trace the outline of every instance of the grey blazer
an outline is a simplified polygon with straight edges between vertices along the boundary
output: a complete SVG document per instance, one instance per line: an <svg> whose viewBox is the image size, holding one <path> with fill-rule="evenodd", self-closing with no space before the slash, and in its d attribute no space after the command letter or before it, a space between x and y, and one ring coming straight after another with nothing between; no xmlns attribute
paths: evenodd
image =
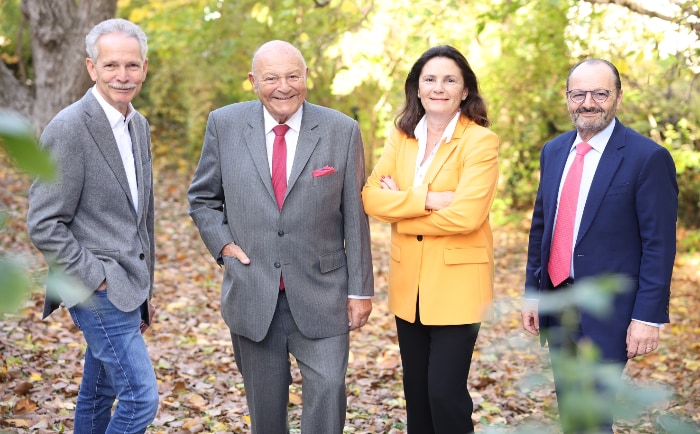
<svg viewBox="0 0 700 434"><path fill-rule="evenodd" d="M48 279L44 312L45 318L62 302L69 308L85 300L106 278L108 299L119 309L126 312L132 311L142 305L152 295L154 262L154 212L150 133L148 122L138 112L128 125L132 140L138 188L138 214L134 208L124 168L116 142L104 111L90 89L83 98L64 109L47 125L40 139L41 145L50 152L59 170L57 178L48 182L36 180L32 185L29 194L28 229L31 240L42 253L49 264L50 273L59 269L75 281L75 285L53 284Z"/></svg>
<svg viewBox="0 0 700 434"><path fill-rule="evenodd" d="M213 111L208 119L201 158L188 193L191 215L207 248L216 260L225 266L221 302L222 316L233 333L258 341L264 338L272 320L278 298L280 273L284 276L286 293L292 314L301 332L309 338L331 337L348 332L347 296L373 296L373 280L368 220L361 201L361 190L364 180L364 153L358 123L336 111L305 102L297 147L282 211L278 209L274 196L265 142L263 107L259 100L230 105ZM221 249L231 241L239 245L252 261L246 266L233 258L221 257ZM323 176L313 172L326 166L334 168L336 172Z"/></svg>

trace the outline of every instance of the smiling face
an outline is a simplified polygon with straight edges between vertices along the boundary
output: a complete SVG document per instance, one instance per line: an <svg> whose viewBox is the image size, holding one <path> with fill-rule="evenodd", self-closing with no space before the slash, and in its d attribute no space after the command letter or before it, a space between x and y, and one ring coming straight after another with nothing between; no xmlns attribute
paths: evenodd
<svg viewBox="0 0 700 434"><path fill-rule="evenodd" d="M622 100L622 90L617 91L613 73L609 66L603 63L583 63L572 72L568 81L568 90L575 90L590 91L598 89L605 89L612 90L606 100L601 103L594 100L591 92L586 92L584 101L578 103L572 102L567 96L567 105L572 121L583 140L588 140L594 135L607 127L614 118Z"/></svg>
<svg viewBox="0 0 700 434"><path fill-rule="evenodd" d="M86 66L91 78L96 84L97 90L108 103L126 116L129 104L140 90L146 78L148 63L148 59L143 59L141 55L141 48L138 41L135 37L127 36L117 33L110 33L100 37L97 42L98 55L96 59L86 58Z"/></svg>
<svg viewBox="0 0 700 434"><path fill-rule="evenodd" d="M306 80L308 71L303 58L298 50L288 43L281 41L274 41L264 44L256 53L253 60L253 70L248 76L255 92L270 114L281 124L287 121L299 108L303 104L307 93Z"/></svg>
<svg viewBox="0 0 700 434"><path fill-rule="evenodd" d="M425 64L419 76L418 96L425 111L427 116L438 116L448 118L452 118L459 109L461 103L467 96L468 92L465 86L461 71L455 61L446 57L434 57Z"/></svg>

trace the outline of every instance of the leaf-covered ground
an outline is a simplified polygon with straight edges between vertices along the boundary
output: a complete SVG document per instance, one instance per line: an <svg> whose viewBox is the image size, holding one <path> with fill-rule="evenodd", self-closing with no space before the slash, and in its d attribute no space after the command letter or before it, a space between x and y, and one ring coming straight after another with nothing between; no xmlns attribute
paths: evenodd
<svg viewBox="0 0 700 434"><path fill-rule="evenodd" d="M235 367L229 333L219 314L220 271L206 252L187 213L185 194L190 176L161 170L157 179L157 267L155 297L156 320L146 337L159 383L160 411L149 433L249 433L249 423L241 377ZM0 317L0 432L28 433L71 432L72 414L81 377L84 343L64 309L41 321L43 261L29 243L25 226L28 178L9 169L7 162L0 157L0 211L7 213L5 227L0 230L0 243L3 253L24 258L36 281L36 289L18 314ZM497 319L482 326L472 367L469 384L475 404L477 431L483 432L497 428L515 433L531 421L551 422L556 416L556 402L551 383L531 391L520 386L522 379L534 374L549 374L547 352L520 329L519 298L523 285L527 222L519 226L494 228L496 251L496 273ZM405 416L399 355L393 318L386 308L387 266L389 237L388 226L373 222L372 226L377 295L368 325L351 335L351 352L347 380L348 402L346 433L405 433ZM660 384L674 391L673 397L635 420L617 421L618 433L663 433L658 416L670 414L689 421L700 422L700 314L698 255L679 254L676 261L671 308L671 324L663 329L660 349L651 355L631 361L626 369L631 381L640 384ZM301 378L296 368L290 392L290 416L292 432L298 432L302 399Z"/></svg>

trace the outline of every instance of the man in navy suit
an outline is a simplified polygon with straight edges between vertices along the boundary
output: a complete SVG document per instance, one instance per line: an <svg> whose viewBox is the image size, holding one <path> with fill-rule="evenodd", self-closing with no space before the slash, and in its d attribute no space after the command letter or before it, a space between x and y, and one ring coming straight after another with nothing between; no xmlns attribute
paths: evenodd
<svg viewBox="0 0 700 434"><path fill-rule="evenodd" d="M628 359L655 351L658 346L660 327L669 320L670 285L676 249L677 186L674 162L666 149L622 124L615 116L623 97L619 72L609 61L589 58L572 67L567 80L567 105L576 130L562 134L543 147L540 160L540 183L535 203L530 233L526 274L526 300L522 312L523 328L534 335L542 329L542 342L548 339L551 350L572 350L575 356L577 344L584 340L595 344L606 366L616 366L621 374ZM538 299L545 294L572 294L580 280L604 275L617 275L627 284L613 299L610 314L601 317L581 309L576 312L578 325L568 333L554 334L560 324L560 316L538 311ZM583 156L578 195L571 208L572 222L568 255L561 256L553 242L559 214L566 213L560 205L566 177L575 160L577 147L591 149ZM556 392L561 405L563 388L560 368L553 363ZM561 273L553 269L557 261L566 265ZM598 429L611 430L612 417ZM569 415L560 413L565 432Z"/></svg>

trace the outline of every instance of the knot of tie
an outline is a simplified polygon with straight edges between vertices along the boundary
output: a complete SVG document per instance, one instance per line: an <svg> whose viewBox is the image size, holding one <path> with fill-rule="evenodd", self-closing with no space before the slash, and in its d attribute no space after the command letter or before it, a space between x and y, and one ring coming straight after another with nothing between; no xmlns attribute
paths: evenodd
<svg viewBox="0 0 700 434"><path fill-rule="evenodd" d="M586 142L580 142L576 147L576 153L579 155L585 155L592 149L591 145Z"/></svg>
<svg viewBox="0 0 700 434"><path fill-rule="evenodd" d="M273 131L277 137L282 136L284 136L290 127L286 124L283 124L273 127Z"/></svg>

